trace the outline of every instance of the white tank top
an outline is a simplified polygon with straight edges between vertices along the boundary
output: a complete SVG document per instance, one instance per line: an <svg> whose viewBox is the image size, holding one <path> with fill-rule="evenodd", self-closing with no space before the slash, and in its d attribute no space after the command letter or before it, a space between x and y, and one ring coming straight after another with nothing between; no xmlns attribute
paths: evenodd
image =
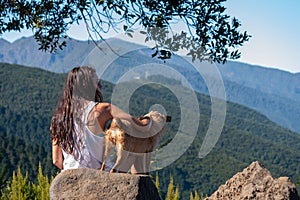
<svg viewBox="0 0 300 200"><path fill-rule="evenodd" d="M91 168L98 169L101 167L103 158L102 157L104 149L104 134L96 135L90 131L87 125L87 121L88 115L97 103L91 101L88 105L84 110L82 119L83 121L82 146L79 148L75 146L72 154L67 154L64 150L63 153L64 158L63 167L64 170L68 169L81 168ZM77 124L75 122L75 130L73 134L73 138L76 144L78 144L79 138L78 140L79 129ZM110 169L105 169L108 170Z"/></svg>

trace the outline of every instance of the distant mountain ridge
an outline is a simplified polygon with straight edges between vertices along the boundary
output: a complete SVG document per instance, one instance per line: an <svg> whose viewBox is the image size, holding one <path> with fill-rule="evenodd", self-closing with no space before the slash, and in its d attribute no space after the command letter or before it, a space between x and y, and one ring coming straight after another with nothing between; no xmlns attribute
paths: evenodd
<svg viewBox="0 0 300 200"><path fill-rule="evenodd" d="M284 71L233 61L228 61L225 65L217 64L219 70L223 78L225 87L227 100L247 106L256 110L264 114L270 119L279 124L293 131L300 133L300 124L298 119L300 119L300 73L295 74ZM66 48L60 50L55 54L46 53L38 50L38 46L33 37L19 39L12 44L0 38L0 62L4 62L39 67L54 72L67 72L75 66L81 65L83 61L95 47L94 43L74 40L69 41ZM150 62L155 62L171 66L187 77L197 91L208 94L204 81L199 79L199 74L195 73L190 65L188 68L183 61L185 59L180 59L176 56L164 63L160 60L151 57L152 51L146 48L142 49L143 46L116 39L108 39L113 48L125 48L140 47L139 51L129 53L128 59L120 59L115 61L112 65L112 70L107 72L104 76L109 81L115 83L119 77L131 68L140 64Z"/></svg>
<svg viewBox="0 0 300 200"><path fill-rule="evenodd" d="M260 91L265 93L274 94L282 97L287 98L300 102L300 73L295 74L288 72L276 69L272 69L254 65L238 62L234 62L230 61L223 65L218 65L221 73L224 79L227 80L238 83L240 85L252 88Z"/></svg>
<svg viewBox="0 0 300 200"><path fill-rule="evenodd" d="M94 47L91 42L84 42L72 39L68 41L68 47L62 50L58 50L56 53L52 54L42 51L38 49L38 44L33 37L24 37L12 43L10 43L3 39L0 39L0 62L6 62L12 64L20 64L22 65L36 67L48 70L49 71L63 73L68 71L72 68L81 64L83 59Z"/></svg>

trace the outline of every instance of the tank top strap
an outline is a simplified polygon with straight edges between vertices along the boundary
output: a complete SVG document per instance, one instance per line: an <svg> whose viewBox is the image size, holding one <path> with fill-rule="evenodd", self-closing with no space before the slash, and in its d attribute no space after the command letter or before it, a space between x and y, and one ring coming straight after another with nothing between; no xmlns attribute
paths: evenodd
<svg viewBox="0 0 300 200"><path fill-rule="evenodd" d="M91 111L94 107L94 106L98 104L98 102L90 101L87 106L84 110L84 116L83 114L84 117L83 122L86 123L88 119L88 116Z"/></svg>

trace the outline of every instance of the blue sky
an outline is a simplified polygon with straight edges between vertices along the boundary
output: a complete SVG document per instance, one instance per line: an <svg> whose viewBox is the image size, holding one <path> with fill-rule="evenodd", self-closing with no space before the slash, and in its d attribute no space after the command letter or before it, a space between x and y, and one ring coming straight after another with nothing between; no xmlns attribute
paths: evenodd
<svg viewBox="0 0 300 200"><path fill-rule="evenodd" d="M238 61L259 65L266 67L276 68L292 72L300 72L300 0L229 0L224 4L227 8L227 12L230 16L238 18L242 24L241 31L247 30L253 37L239 50L242 52L242 56ZM81 27L73 27L70 31L71 36L76 39L85 40L88 38L86 33L83 32ZM15 33L11 32L1 36L11 42L23 36L28 36L32 34L29 32Z"/></svg>
<svg viewBox="0 0 300 200"><path fill-rule="evenodd" d="M225 5L227 8L227 13L238 18L242 24L242 30L247 30L252 36L249 42L244 45L241 49L242 55L241 61L253 64L257 64L268 67L284 69L293 72L300 72L300 0L228 0Z"/></svg>

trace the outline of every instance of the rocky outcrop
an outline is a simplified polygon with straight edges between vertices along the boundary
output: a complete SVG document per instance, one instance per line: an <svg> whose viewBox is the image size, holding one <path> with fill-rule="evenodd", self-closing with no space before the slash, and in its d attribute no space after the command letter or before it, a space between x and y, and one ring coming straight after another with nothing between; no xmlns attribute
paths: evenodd
<svg viewBox="0 0 300 200"><path fill-rule="evenodd" d="M109 199L114 200L149 200L147 199L156 200L160 200L158 192L154 184L149 176L137 176L137 175L114 173L112 174L98 170L90 169L73 169L64 171L57 175L52 182L50 189L50 199L53 200L72 199L85 200L105 200Z"/></svg>
<svg viewBox="0 0 300 200"><path fill-rule="evenodd" d="M300 200L295 185L290 181L288 177L281 177L277 179L274 179L269 171L260 163L256 161L242 171L236 174L223 185L221 185L217 191L213 193L210 197L206 198L206 200L243 200L247 199L264 200Z"/></svg>

